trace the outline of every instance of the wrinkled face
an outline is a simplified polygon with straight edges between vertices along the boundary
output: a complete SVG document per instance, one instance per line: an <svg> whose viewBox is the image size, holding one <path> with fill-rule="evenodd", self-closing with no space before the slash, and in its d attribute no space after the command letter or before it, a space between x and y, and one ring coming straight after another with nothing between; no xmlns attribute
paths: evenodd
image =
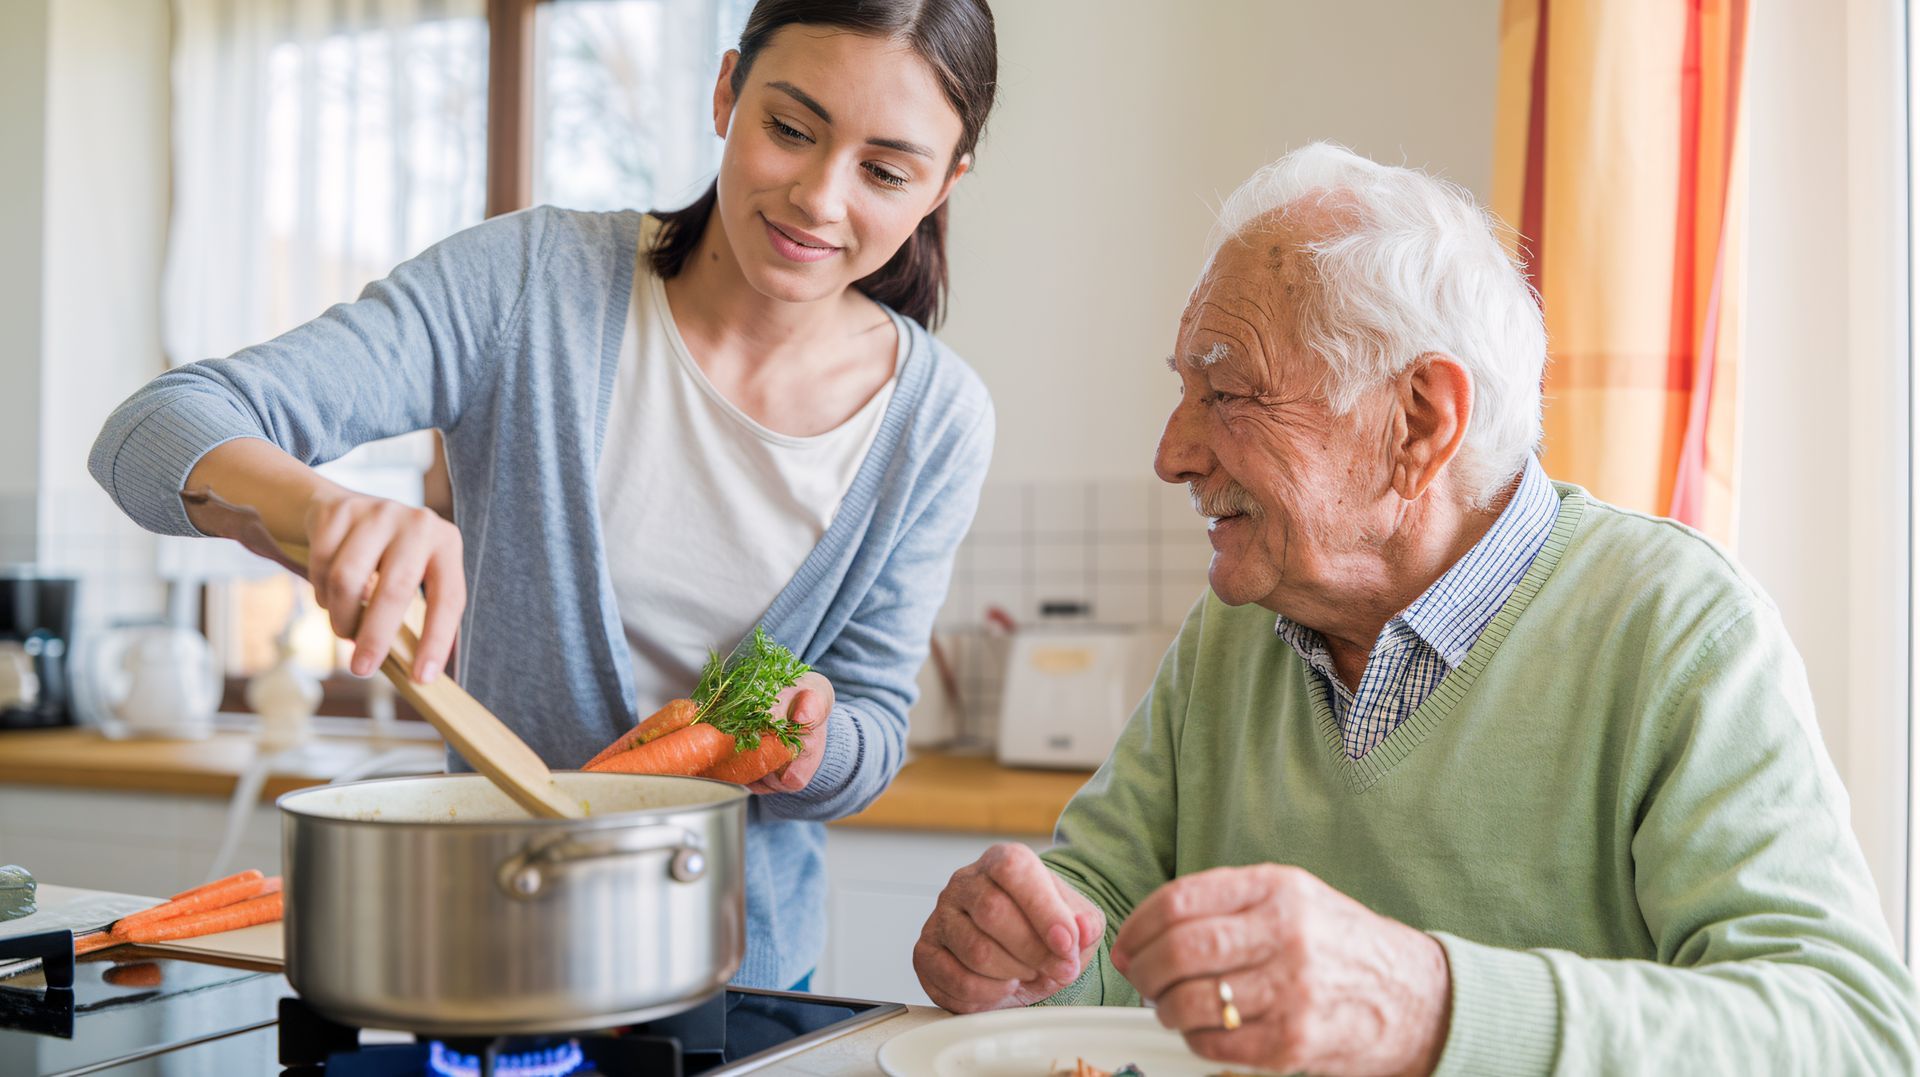
<svg viewBox="0 0 1920 1077"><path fill-rule="evenodd" d="M1189 484L1197 511L1207 519L1213 554L1208 576L1214 592L1228 604L1257 603L1285 614L1338 594L1342 569L1389 525L1389 388L1373 390L1346 416L1334 416L1321 395L1322 362L1295 341L1295 295L1305 293L1304 262L1290 227L1277 223L1226 243L1191 296L1169 364L1180 378L1180 399L1168 421L1154 460L1163 481Z"/></svg>
<svg viewBox="0 0 1920 1077"><path fill-rule="evenodd" d="M926 62L903 42L796 24L778 31L758 55L736 100L728 84L739 57L729 52L715 94L715 130L727 140L718 178L717 216L732 254L753 287L770 297L798 303L829 297L883 266L941 201L964 168L948 170L963 128Z"/></svg>

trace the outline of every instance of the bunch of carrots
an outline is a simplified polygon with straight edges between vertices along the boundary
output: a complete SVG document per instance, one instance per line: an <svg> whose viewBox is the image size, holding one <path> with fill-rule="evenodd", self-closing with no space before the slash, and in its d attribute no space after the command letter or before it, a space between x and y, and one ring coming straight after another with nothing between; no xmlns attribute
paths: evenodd
<svg viewBox="0 0 1920 1077"><path fill-rule="evenodd" d="M810 668L758 627L729 660L712 652L690 699L674 699L594 757L582 768L589 771L700 776L744 784L752 783L790 763L800 753L803 728L789 716L772 713L779 693L799 680Z"/></svg>
<svg viewBox="0 0 1920 1077"><path fill-rule="evenodd" d="M162 904L120 919L107 930L85 933L75 938L76 955L129 943L150 943L189 938L280 920L284 910L281 877L265 877L258 869L251 869L176 894Z"/></svg>

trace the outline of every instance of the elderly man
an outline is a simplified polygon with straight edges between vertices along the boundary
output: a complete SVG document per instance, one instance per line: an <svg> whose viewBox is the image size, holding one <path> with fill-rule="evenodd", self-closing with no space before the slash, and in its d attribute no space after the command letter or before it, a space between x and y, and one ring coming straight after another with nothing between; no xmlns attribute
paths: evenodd
<svg viewBox="0 0 1920 1077"><path fill-rule="evenodd" d="M1148 1004L1201 1055L1265 1069L1325 1073L1914 1073L1918 1064L1915 986L1894 949L1815 723L1802 665L1772 604L1720 549L1687 528L1608 505L1544 475L1535 460L1545 342L1538 304L1471 198L1416 171L1384 167L1323 144L1288 154L1230 198L1170 357L1181 391L1155 458L1161 479L1188 485L1214 548L1209 583L1108 761L1066 809L1048 853L1001 845L952 877L914 950L915 966L931 998L956 1012L1038 1003Z"/></svg>

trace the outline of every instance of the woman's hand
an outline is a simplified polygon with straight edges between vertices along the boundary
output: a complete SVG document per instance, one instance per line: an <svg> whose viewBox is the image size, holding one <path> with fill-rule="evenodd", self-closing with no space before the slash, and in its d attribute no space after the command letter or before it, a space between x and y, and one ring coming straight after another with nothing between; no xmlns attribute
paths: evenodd
<svg viewBox="0 0 1920 1077"><path fill-rule="evenodd" d="M789 763L748 786L751 792L763 794L793 793L804 789L817 771L828 734L828 718L834 706L835 692L830 682L818 672L809 672L793 685L781 692L775 701L775 713L783 711L804 729L802 751Z"/></svg>
<svg viewBox="0 0 1920 1077"><path fill-rule="evenodd" d="M316 493L308 503L305 518L310 577L318 603L329 612L334 633L355 643L349 669L357 676L370 676L384 661L408 609L424 582L427 612L411 674L417 682L430 682L443 670L451 650L466 599L461 535L455 526L432 511L337 488Z"/></svg>

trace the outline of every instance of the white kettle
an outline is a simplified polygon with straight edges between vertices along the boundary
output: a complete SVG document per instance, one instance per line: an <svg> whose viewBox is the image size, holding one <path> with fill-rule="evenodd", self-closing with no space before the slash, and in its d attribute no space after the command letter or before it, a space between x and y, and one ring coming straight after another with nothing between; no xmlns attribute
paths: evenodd
<svg viewBox="0 0 1920 1077"><path fill-rule="evenodd" d="M111 630L94 635L80 661L74 686L76 706L110 738L149 737L176 739L202 739L210 735L224 688L219 662L204 637L197 631L177 626L155 625Z"/></svg>

